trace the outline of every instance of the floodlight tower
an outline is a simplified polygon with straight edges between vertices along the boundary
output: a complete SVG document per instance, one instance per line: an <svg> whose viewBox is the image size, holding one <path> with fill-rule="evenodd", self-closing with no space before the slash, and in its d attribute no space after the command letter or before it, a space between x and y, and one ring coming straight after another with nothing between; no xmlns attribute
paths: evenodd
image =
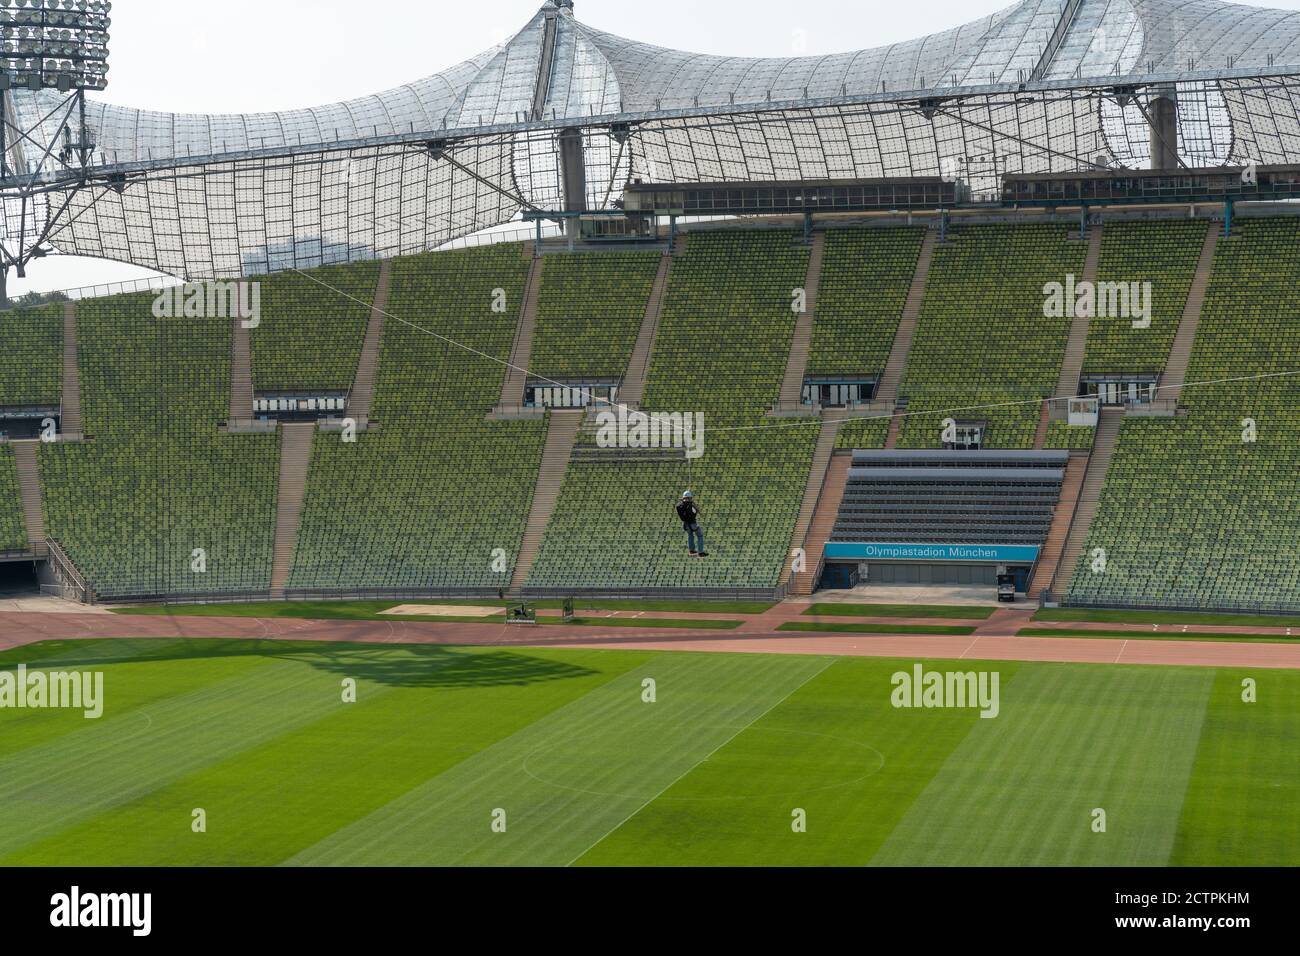
<svg viewBox="0 0 1300 956"><path fill-rule="evenodd" d="M21 279L30 260L47 255L46 241L56 217L49 215L50 193L58 191L63 209L88 181L95 144L86 123L86 90L101 91L107 86L110 1L106 0L0 0L0 229L0 304L7 304L7 277L11 267ZM36 110L17 110L14 95L30 96ZM60 182L54 187L37 185L37 177L53 172Z"/></svg>

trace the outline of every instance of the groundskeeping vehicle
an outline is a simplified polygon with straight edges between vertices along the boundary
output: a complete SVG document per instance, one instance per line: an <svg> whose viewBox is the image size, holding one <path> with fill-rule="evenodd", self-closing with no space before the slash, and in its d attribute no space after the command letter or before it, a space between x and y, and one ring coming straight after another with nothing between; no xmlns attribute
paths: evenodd
<svg viewBox="0 0 1300 956"><path fill-rule="evenodd" d="M998 577L998 601L1002 603L1016 603L1016 589L1015 576L1008 574L1000 574Z"/></svg>

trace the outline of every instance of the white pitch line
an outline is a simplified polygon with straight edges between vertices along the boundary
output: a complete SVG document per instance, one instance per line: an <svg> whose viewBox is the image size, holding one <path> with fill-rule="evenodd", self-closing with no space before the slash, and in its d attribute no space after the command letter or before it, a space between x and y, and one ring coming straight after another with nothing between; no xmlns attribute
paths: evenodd
<svg viewBox="0 0 1300 956"><path fill-rule="evenodd" d="M1130 641L1126 639L1121 647L1119 652L1116 657L1113 663L1118 664L1126 650L1129 642Z"/></svg>

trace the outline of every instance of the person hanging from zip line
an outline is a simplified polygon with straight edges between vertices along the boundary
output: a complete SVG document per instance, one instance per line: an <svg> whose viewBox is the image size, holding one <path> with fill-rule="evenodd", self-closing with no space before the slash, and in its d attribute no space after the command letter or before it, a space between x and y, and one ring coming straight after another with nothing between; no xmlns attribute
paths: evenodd
<svg viewBox="0 0 1300 956"><path fill-rule="evenodd" d="M688 552L690 557L707 558L710 554L705 550L704 533L699 521L700 509L692 491L687 490L676 507L676 511L686 530L688 539Z"/></svg>

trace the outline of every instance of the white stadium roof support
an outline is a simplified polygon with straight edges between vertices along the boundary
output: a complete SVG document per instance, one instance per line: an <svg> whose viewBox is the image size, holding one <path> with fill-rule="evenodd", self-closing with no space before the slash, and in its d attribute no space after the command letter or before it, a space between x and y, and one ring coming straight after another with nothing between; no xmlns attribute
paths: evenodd
<svg viewBox="0 0 1300 956"><path fill-rule="evenodd" d="M191 278L222 277L423 251L512 218L527 206L548 210L611 208L629 177L651 181L768 180L942 176L965 181L978 195L994 192L1003 173L1063 172L1100 166L1144 168L1152 159L1149 101L1171 89L1177 98L1177 152L1190 166L1300 162L1300 14L1205 0L1025 0L973 23L909 42L825 56L763 59L713 56L665 49L603 32L578 21L568 0L550 0L509 42L449 69L384 93L311 109L248 115L168 114L87 101L87 122L95 147L86 179L72 180L30 148L0 188L48 189L41 207L48 242L63 252L119 260ZM4 95L14 129L38 129L57 104L57 92L14 89ZM574 175L572 141L581 129L583 175ZM564 182L581 184L585 197L565 196ZM1164 136L1155 144L1167 163L1171 152ZM22 227L6 218L6 240Z"/></svg>

